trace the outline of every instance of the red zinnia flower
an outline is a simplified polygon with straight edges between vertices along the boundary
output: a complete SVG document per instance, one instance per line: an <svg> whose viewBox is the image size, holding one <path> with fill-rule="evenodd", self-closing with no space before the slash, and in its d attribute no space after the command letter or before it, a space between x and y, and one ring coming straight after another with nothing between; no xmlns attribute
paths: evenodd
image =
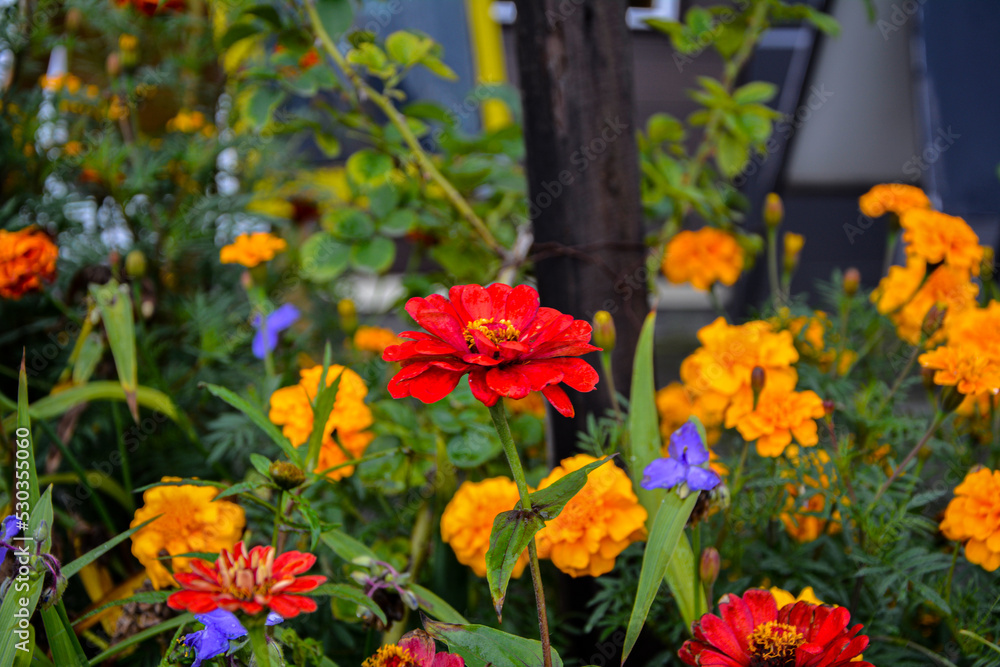
<svg viewBox="0 0 1000 667"><path fill-rule="evenodd" d="M290 551L275 558L275 548L268 546L256 546L248 552L242 542L238 542L231 552L223 549L215 564L202 560L190 560L191 573L175 573L174 577L183 588L168 597L167 605L176 610L186 610L196 614L207 613L219 608L232 612L240 610L253 616L267 608L285 618L291 618L302 612L313 612L318 608L314 600L300 595L313 590L326 581L326 577L318 575L296 577L311 567L317 559L312 554Z"/></svg>
<svg viewBox="0 0 1000 667"><path fill-rule="evenodd" d="M848 629L850 614L845 608L816 605L801 601L778 609L774 596L769 590L748 590L743 596L726 595L719 604L721 618L709 613L693 624L694 639L685 642L678 655L686 665L724 667L874 667L870 662L854 661L869 644L868 636L857 634L863 626L858 624Z"/></svg>
<svg viewBox="0 0 1000 667"><path fill-rule="evenodd" d="M593 391L598 380L597 372L578 356L601 349L590 344L591 324L550 308L540 307L537 290L524 284L514 288L498 283L485 288L478 285L455 286L450 289L448 298L439 295L411 298L406 305L407 312L430 333L404 332L399 335L412 340L386 348L383 360L401 362L402 368L389 383L388 390L394 398L413 396L425 403L437 402L453 390L463 375L468 374L473 395L488 406L494 406L501 396L519 400L534 391L540 391L563 416L573 417L574 409L560 382L582 392Z"/></svg>

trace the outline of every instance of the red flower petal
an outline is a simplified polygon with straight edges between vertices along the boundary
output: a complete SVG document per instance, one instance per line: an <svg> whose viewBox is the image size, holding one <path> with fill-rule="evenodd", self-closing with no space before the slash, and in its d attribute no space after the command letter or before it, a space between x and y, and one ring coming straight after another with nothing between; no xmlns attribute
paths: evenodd
<svg viewBox="0 0 1000 667"><path fill-rule="evenodd" d="M518 371L523 375L533 391L540 391L546 386L552 384L557 384L563 380L564 372L554 364L544 363L525 363L517 365Z"/></svg>
<svg viewBox="0 0 1000 667"><path fill-rule="evenodd" d="M475 369L470 372L469 378L470 388L475 398L483 403L488 407L494 406L499 399L500 395L491 389L488 385L486 379L487 369Z"/></svg>
<svg viewBox="0 0 1000 667"><path fill-rule="evenodd" d="M720 604L720 612L723 619L732 629L744 653L749 656L751 649L749 638L754 630L754 619L750 609L743 599L737 596L730 596L726 604Z"/></svg>
<svg viewBox="0 0 1000 667"><path fill-rule="evenodd" d="M296 593L303 593L312 591L327 581L327 577L320 575L308 575L295 578L293 583L282 590L281 593L285 594Z"/></svg>
<svg viewBox="0 0 1000 667"><path fill-rule="evenodd" d="M542 394L562 416L572 418L575 413L574 408L569 398L564 390L558 385L550 385L542 388Z"/></svg>
<svg viewBox="0 0 1000 667"><path fill-rule="evenodd" d="M468 315L470 321L493 318L494 317L493 306L493 300L490 294L482 286L474 284L464 286L461 292L461 305L465 310Z"/></svg>
<svg viewBox="0 0 1000 667"><path fill-rule="evenodd" d="M409 300L406 306L407 312L426 330L457 349L461 349L464 345L463 327L454 316L436 309L425 299L416 297Z"/></svg>
<svg viewBox="0 0 1000 667"><path fill-rule="evenodd" d="M751 589L744 593L743 599L749 608L753 616L755 626L774 621L777 619L777 606L774 596L769 591L760 589Z"/></svg>
<svg viewBox="0 0 1000 667"><path fill-rule="evenodd" d="M294 551L288 551L277 557L274 561L272 570L274 578L281 578L292 575L296 575L306 571L312 567L316 562L316 558L313 554Z"/></svg>
<svg viewBox="0 0 1000 667"><path fill-rule="evenodd" d="M561 381L580 392L588 392L594 390L599 378L595 369L582 359L576 358L557 358L543 362L561 371L565 375Z"/></svg>
<svg viewBox="0 0 1000 667"><path fill-rule="evenodd" d="M318 609L315 601L308 597L293 595L277 595L272 597L268 604L270 609L281 616L286 619L292 618L303 612L310 613Z"/></svg>
<svg viewBox="0 0 1000 667"><path fill-rule="evenodd" d="M519 285L510 291L507 296L503 318L509 320L516 329L523 332L536 315L539 309L539 296L535 289L527 285Z"/></svg>
<svg viewBox="0 0 1000 667"><path fill-rule="evenodd" d="M212 611L218 607L218 605L211 594L197 591L181 590L171 594L168 598L167 603L170 608L177 610L185 610L195 613L206 613Z"/></svg>
<svg viewBox="0 0 1000 667"><path fill-rule="evenodd" d="M707 613L699 622L702 632L714 648L725 655L736 660L742 659L745 654L731 627L724 621L718 617Z"/></svg>
<svg viewBox="0 0 1000 667"><path fill-rule="evenodd" d="M454 389L465 372L463 371L458 372L435 367L431 367L417 377L407 382L407 387L409 394L426 404L435 402L445 397ZM392 390L390 381L390 394Z"/></svg>
<svg viewBox="0 0 1000 667"><path fill-rule="evenodd" d="M516 367L512 366L505 368L494 368L487 371L486 376L487 386L498 394L515 399L525 398L531 390L528 380L518 371Z"/></svg>
<svg viewBox="0 0 1000 667"><path fill-rule="evenodd" d="M421 667L431 667L436 651L435 641L425 634L410 633L397 643L398 646L408 651L411 658Z"/></svg>

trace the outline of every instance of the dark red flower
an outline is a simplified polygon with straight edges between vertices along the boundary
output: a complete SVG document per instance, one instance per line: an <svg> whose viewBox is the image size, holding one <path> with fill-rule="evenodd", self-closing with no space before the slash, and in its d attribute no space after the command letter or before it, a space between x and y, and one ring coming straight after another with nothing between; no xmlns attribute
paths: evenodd
<svg viewBox="0 0 1000 667"><path fill-rule="evenodd" d="M708 613L693 624L694 639L686 641L678 653L680 658L686 665L722 667L874 667L871 663L864 661L853 662L869 644L868 636L858 634L861 624L848 628L850 613L843 607L822 606L804 602L787 605L779 610L773 594L766 590L748 590L743 596L726 595L719 604L721 617Z"/></svg>
<svg viewBox="0 0 1000 667"><path fill-rule="evenodd" d="M267 608L286 619L291 618L302 612L311 612L317 609L315 601L300 594L312 591L326 581L326 577L317 575L297 577L315 564L316 558L312 554L290 551L275 558L275 548L268 546L256 546L248 552L242 542L238 542L231 552L223 549L215 564L202 560L190 560L192 572L173 574L183 589L172 594L168 599L168 606L177 610L186 610L196 614L207 613L219 608L232 612L239 610L254 616Z"/></svg>
<svg viewBox="0 0 1000 667"><path fill-rule="evenodd" d="M435 402L450 393L464 375L468 374L473 395L489 407L495 405L501 396L519 399L539 390L562 415L570 417L574 414L573 406L560 383L582 392L593 391L598 380L597 372L578 356L601 349L590 344L591 324L550 308L540 307L537 290L524 284L514 288L498 283L485 288L477 284L452 287L448 298L438 295L409 299L406 311L428 332L402 332L399 337L411 340L386 348L383 360L401 362L402 368L387 386L393 398L413 396L425 403Z"/></svg>

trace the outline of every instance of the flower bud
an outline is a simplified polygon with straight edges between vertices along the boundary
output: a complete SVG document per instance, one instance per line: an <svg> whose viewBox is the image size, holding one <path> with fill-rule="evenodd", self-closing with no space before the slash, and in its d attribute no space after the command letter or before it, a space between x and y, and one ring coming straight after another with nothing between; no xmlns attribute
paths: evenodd
<svg viewBox="0 0 1000 667"><path fill-rule="evenodd" d="M954 411L965 400L965 395L958 391L956 387L952 386L945 386L942 391L939 400L939 408L942 413L948 414Z"/></svg>
<svg viewBox="0 0 1000 667"><path fill-rule="evenodd" d="M82 23L83 15L82 11L78 8L74 7L67 11L65 17L65 26L67 30L72 33L77 31Z"/></svg>
<svg viewBox="0 0 1000 667"><path fill-rule="evenodd" d="M791 273L798 267L800 254L806 238L803 235L787 232L783 236L783 267L785 272Z"/></svg>
<svg viewBox="0 0 1000 667"><path fill-rule="evenodd" d="M128 34L122 34L119 38L119 51L122 65L127 68L133 68L138 62L138 37Z"/></svg>
<svg viewBox="0 0 1000 667"><path fill-rule="evenodd" d="M121 58L117 52L112 52L107 56L106 63L106 72L110 78L117 78L121 72Z"/></svg>
<svg viewBox="0 0 1000 667"><path fill-rule="evenodd" d="M926 390L933 391L936 385L934 379L937 371L935 369L923 367L920 372L922 384Z"/></svg>
<svg viewBox="0 0 1000 667"><path fill-rule="evenodd" d="M708 547L702 551L699 567L699 575L703 584L710 586L716 582L720 571L721 563L720 555L716 548L712 547Z"/></svg>
<svg viewBox="0 0 1000 667"><path fill-rule="evenodd" d="M826 399L822 401L822 404L826 418L830 417L834 414L835 408L835 402L830 399Z"/></svg>
<svg viewBox="0 0 1000 667"><path fill-rule="evenodd" d="M942 326L948 307L943 305L940 307L935 303L928 311L923 321L921 328L923 335L927 338L931 338Z"/></svg>
<svg viewBox="0 0 1000 667"><path fill-rule="evenodd" d="M146 258L142 250L134 249L127 254L125 261L125 273L130 278L135 278L144 276L146 272L147 264Z"/></svg>
<svg viewBox="0 0 1000 667"><path fill-rule="evenodd" d="M268 471L272 478L279 487L285 490L290 490L295 488L302 484L305 480L305 476L304 471L297 466L289 462L283 461L275 461L270 464Z"/></svg>
<svg viewBox="0 0 1000 667"><path fill-rule="evenodd" d="M983 257L981 263L981 275L986 276L990 276L994 273L995 252L993 247L989 246L983 246Z"/></svg>
<svg viewBox="0 0 1000 667"><path fill-rule="evenodd" d="M775 228L780 225L784 217L784 213L783 204L780 196L772 192L767 195L763 211L763 215L764 221L768 228Z"/></svg>
<svg viewBox="0 0 1000 667"><path fill-rule="evenodd" d="M858 269L854 267L850 267L845 271L843 279L843 291L848 296L854 296L860 287L860 281L861 277Z"/></svg>
<svg viewBox="0 0 1000 667"><path fill-rule="evenodd" d="M614 349L616 341L616 331L613 319L610 313L604 310L601 310L594 314L593 325L593 341L595 345L602 348L605 352L609 352Z"/></svg>

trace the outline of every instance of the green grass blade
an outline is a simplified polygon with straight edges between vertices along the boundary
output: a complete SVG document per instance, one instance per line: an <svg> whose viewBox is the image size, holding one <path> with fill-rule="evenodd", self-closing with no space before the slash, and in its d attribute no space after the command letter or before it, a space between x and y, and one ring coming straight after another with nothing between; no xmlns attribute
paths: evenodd
<svg viewBox="0 0 1000 667"><path fill-rule="evenodd" d="M62 570L63 575L68 579L76 574L85 567L93 562L119 544L129 538L135 533L159 518L162 515L158 515L114 537L64 566Z"/></svg>
<svg viewBox="0 0 1000 667"><path fill-rule="evenodd" d="M139 422L137 391L138 386L136 341L132 301L127 286L120 286L117 281L113 280L103 285L90 285L89 293L95 300L102 319L127 404L135 421Z"/></svg>

